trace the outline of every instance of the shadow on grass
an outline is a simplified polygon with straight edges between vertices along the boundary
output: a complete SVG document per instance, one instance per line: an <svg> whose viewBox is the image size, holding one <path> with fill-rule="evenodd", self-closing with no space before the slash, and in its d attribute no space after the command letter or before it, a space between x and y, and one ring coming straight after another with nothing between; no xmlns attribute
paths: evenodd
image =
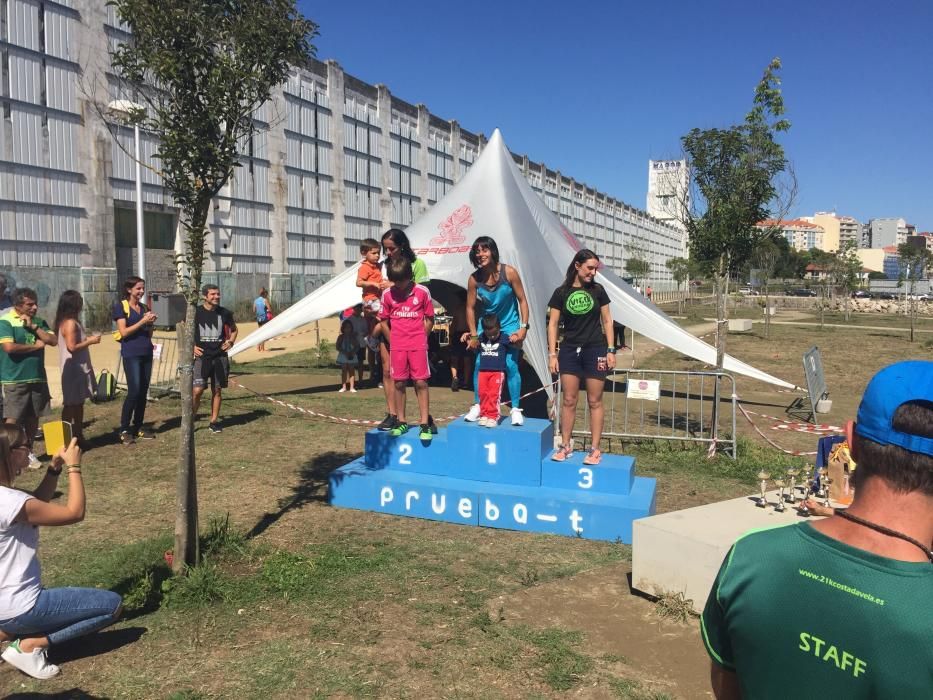
<svg viewBox="0 0 933 700"><path fill-rule="evenodd" d="M106 630L76 639L56 647L52 656L54 661L58 663L64 663L111 652L119 648L136 642L147 632L147 628L138 626L112 630Z"/></svg>
<svg viewBox="0 0 933 700"><path fill-rule="evenodd" d="M36 700L40 699L47 700L107 700L107 696L100 696L91 694L79 688L70 689L51 693L31 692L17 693L5 696L5 698L14 698L18 700Z"/></svg>
<svg viewBox="0 0 933 700"><path fill-rule="evenodd" d="M300 467L298 483L292 487L292 494L280 500L277 511L264 514L252 529L245 535L249 540L260 535L287 513L313 502L328 503L328 487L330 475L334 470L358 457L358 453L340 452L327 452L314 457Z"/></svg>
<svg viewBox="0 0 933 700"><path fill-rule="evenodd" d="M271 415L271 411L264 409L252 409L252 410L225 416L221 414L220 421L221 426L225 428L245 425L265 417ZM155 432L158 434L167 433L180 428L181 421L181 417L177 416L163 421L159 427ZM206 428L208 416L203 413L201 418L195 421L195 431L199 428ZM224 399L224 403L228 404L239 399L232 397ZM202 411L204 406L202 403Z"/></svg>

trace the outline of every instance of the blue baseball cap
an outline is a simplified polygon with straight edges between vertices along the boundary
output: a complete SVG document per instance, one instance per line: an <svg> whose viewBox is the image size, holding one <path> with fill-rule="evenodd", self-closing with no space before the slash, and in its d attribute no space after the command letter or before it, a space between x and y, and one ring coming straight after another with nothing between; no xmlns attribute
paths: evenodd
<svg viewBox="0 0 933 700"><path fill-rule="evenodd" d="M895 411L904 403L921 400L933 402L933 361L905 361L885 367L871 379L863 395L857 414L855 433L883 445L895 445L912 452L933 456L933 438L901 432L894 428L892 422Z"/></svg>

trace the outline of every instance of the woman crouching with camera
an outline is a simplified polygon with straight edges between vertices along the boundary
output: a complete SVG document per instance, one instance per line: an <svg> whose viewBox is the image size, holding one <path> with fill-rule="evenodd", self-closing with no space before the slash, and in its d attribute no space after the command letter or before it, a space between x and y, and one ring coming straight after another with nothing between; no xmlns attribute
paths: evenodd
<svg viewBox="0 0 933 700"><path fill-rule="evenodd" d="M0 641L10 642L2 654L3 660L30 676L40 679L50 678L59 673L59 667L48 662L47 649L79 636L85 635L112 624L121 615L122 598L112 591L90 588L45 588L41 583L39 562L37 558L39 526L61 526L80 522L85 516L85 494L81 471L81 452L75 438L56 454L37 488L31 493L13 488L13 482L29 462L29 447L21 426L6 424L0 427ZM67 473L69 485L66 505L50 503L63 470Z"/></svg>

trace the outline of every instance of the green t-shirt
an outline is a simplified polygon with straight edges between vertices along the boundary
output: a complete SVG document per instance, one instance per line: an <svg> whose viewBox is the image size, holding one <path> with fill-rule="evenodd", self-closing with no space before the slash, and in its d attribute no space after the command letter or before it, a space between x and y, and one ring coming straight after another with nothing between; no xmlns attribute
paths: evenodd
<svg viewBox="0 0 933 700"><path fill-rule="evenodd" d="M709 654L721 666L737 673L744 698L786 698L796 695L818 698L933 698L933 565L892 560L850 546L819 533L808 522L748 534L736 542L723 563L701 616L701 632Z"/></svg>
<svg viewBox="0 0 933 700"><path fill-rule="evenodd" d="M47 381L44 363L44 349L40 348L33 352L19 353L7 353L0 350L0 384L43 383ZM25 345L35 344L37 339L33 333L26 330L14 308L0 317L0 344L9 342ZM32 319L34 325L45 331L51 332L46 321L37 316Z"/></svg>
<svg viewBox="0 0 933 700"><path fill-rule="evenodd" d="M425 262L421 258L417 258L412 265L413 279L418 284L423 284L430 281L430 279Z"/></svg>

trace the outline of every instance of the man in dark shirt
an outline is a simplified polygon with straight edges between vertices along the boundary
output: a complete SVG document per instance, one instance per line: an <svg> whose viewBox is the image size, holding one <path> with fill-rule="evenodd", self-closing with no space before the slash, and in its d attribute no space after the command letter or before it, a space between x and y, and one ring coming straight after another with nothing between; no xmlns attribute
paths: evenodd
<svg viewBox="0 0 933 700"><path fill-rule="evenodd" d="M213 433L220 433L222 429L219 423L219 416L222 399L221 389L227 387L229 371L229 363L227 351L235 342L238 330L231 312L220 305L220 290L216 285L208 284L203 287L204 304L196 309L195 318L193 389L193 409L196 416L200 404L200 400L209 379L212 391L211 412L209 430Z"/></svg>

